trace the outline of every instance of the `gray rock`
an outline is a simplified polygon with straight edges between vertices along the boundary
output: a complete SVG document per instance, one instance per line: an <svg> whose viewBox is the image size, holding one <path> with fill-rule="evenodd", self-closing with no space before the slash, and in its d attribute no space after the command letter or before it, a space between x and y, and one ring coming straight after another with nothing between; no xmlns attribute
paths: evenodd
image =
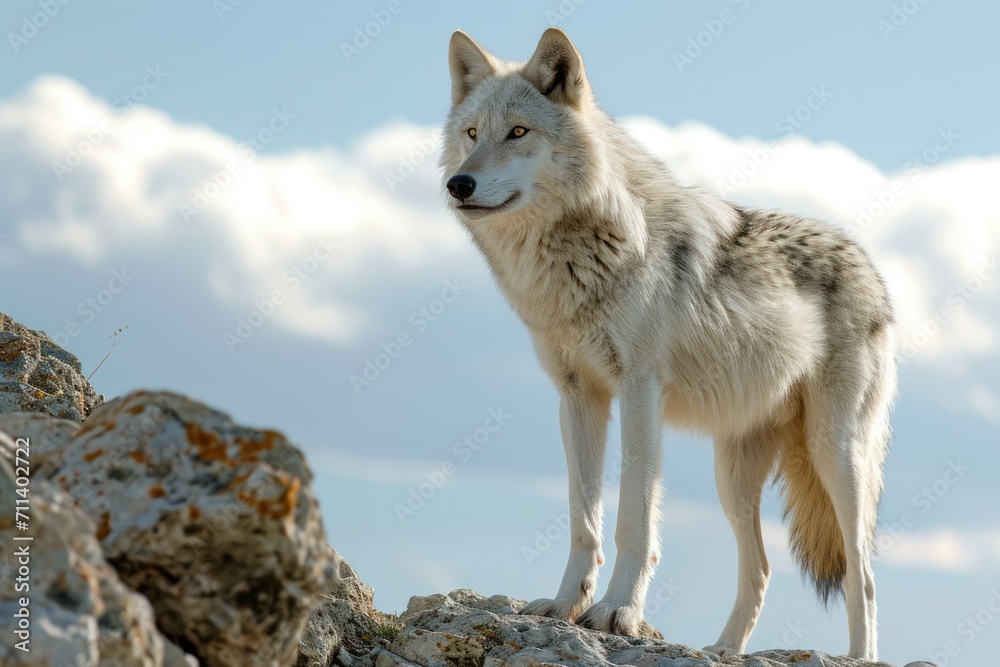
<svg viewBox="0 0 1000 667"><path fill-rule="evenodd" d="M18 484L14 469L23 467L23 462L11 458L17 448L13 440L0 431L0 498L4 498L0 527L0 541L5 545L0 580L0 615L5 623L19 622L20 598L28 598L29 653L16 647L24 638L15 635L16 626L0 634L0 664L16 664L24 667L58 665L98 665L116 667L189 665L183 652L164 638L155 626L152 608L147 600L124 585L113 568L105 561L94 535L94 525L61 490L37 478L26 484ZM28 498L27 530L20 530L15 522L15 499L24 497ZM31 464L34 458L33 441L29 441L28 456L19 455ZM20 562L19 549L27 549L27 563ZM28 568L27 577L19 573L22 565ZM13 538L31 536L31 541Z"/></svg>
<svg viewBox="0 0 1000 667"><path fill-rule="evenodd" d="M327 571L327 580L321 604L313 610L300 643L296 667L325 667L333 662L346 667L351 667L357 662L367 664L366 656L376 647L386 647L403 626L397 617L377 611L373 605L374 593L372 588L364 584L350 565L331 547L330 551L332 567Z"/></svg>
<svg viewBox="0 0 1000 667"><path fill-rule="evenodd" d="M207 665L288 665L295 661L300 636L321 586L329 557L317 503L309 486L312 476L301 453L279 433L238 426L226 415L178 394L138 392L111 401L96 409L64 449L61 470L46 469L46 475L61 486L96 523L96 535L106 556L124 582L150 599L160 631Z"/></svg>
<svg viewBox="0 0 1000 667"><path fill-rule="evenodd" d="M638 667L707 667L724 665L738 667L892 667L884 663L875 663L830 656L816 651L767 651L721 659L716 655L655 639L631 638L592 631L554 619L516 614L525 602L502 596L486 598L470 590L458 590L450 594L413 598L401 618L406 625L388 648L377 650L375 667L500 667L536 667L540 665L571 665L575 667L610 667L616 665L634 665Z"/></svg>
<svg viewBox="0 0 1000 667"><path fill-rule="evenodd" d="M42 413L80 423L98 405L103 401L103 397L97 394L83 373L81 365L77 358L57 345L43 332L30 330L0 312L0 413L21 411Z"/></svg>
<svg viewBox="0 0 1000 667"><path fill-rule="evenodd" d="M74 421L54 418L46 414L31 412L12 412L10 413L0 413L0 430L6 433L13 438L29 438L31 443L31 470L33 475L39 475L44 478L53 477L63 466L63 455L69 441L80 428L80 424Z"/></svg>

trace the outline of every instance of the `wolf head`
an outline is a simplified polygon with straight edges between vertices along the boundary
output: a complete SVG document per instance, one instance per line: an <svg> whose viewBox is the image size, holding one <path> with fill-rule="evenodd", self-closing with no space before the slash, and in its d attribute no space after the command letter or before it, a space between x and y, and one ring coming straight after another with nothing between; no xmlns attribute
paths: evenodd
<svg viewBox="0 0 1000 667"><path fill-rule="evenodd" d="M505 62L490 54L462 31L454 32L449 48L452 106L446 125L441 165L444 170L444 184L460 220L473 228L479 220L527 214L534 218L557 214L570 202L579 203L598 167L593 146L600 132L598 118L606 118L594 102L580 54L563 31L550 27L542 36L532 58L526 63Z"/></svg>

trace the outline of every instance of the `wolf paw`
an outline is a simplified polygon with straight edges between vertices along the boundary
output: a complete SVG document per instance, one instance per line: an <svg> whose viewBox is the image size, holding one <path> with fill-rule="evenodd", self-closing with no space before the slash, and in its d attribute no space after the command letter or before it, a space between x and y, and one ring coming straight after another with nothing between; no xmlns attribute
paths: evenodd
<svg viewBox="0 0 1000 667"><path fill-rule="evenodd" d="M634 637L640 637L640 626L643 620L641 610L626 606L622 606L604 602L599 602L590 606L576 621L577 625L585 628Z"/></svg>
<svg viewBox="0 0 1000 667"><path fill-rule="evenodd" d="M523 615L532 615L549 617L571 622L578 617L589 604L591 600L582 598L558 598L554 599L540 598L528 603L519 613Z"/></svg>
<svg viewBox="0 0 1000 667"><path fill-rule="evenodd" d="M725 657L742 654L744 651L742 647L730 645L718 644L707 646L702 649L703 651L712 653L724 658Z"/></svg>

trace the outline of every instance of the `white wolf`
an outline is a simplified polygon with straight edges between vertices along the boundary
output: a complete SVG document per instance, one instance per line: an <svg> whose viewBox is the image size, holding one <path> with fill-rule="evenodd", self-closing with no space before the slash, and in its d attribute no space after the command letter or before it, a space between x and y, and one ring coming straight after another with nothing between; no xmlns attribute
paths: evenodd
<svg viewBox="0 0 1000 667"><path fill-rule="evenodd" d="M758 515L763 484L775 474L784 487L792 550L824 601L843 593L849 620L851 657L877 657L875 588L870 564L895 385L891 306L882 280L864 251L840 230L815 220L740 207L677 184L669 170L596 106L579 52L560 29L548 29L527 64L499 61L460 30L452 36L449 53L453 105L446 124L442 164L452 207L488 263L500 287L529 330L541 362L561 394L560 420L569 473L571 540L569 562L555 599L534 600L523 612L561 618L594 629L636 636L650 578L659 560L658 509L661 428L665 423L713 435L717 489L739 549L738 586L733 612L711 652L724 655L743 652L760 613L769 576ZM593 603L601 551L601 478L611 399L620 398L623 457L616 560L606 596Z"/></svg>

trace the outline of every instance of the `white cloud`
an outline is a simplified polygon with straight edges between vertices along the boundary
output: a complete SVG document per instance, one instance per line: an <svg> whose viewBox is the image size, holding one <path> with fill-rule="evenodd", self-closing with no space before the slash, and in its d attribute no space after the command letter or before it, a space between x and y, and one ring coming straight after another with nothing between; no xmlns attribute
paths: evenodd
<svg viewBox="0 0 1000 667"><path fill-rule="evenodd" d="M993 530L978 530L937 529L904 534L881 555L881 561L891 566L965 573L994 570L1000 560L1000 532Z"/></svg>
<svg viewBox="0 0 1000 667"><path fill-rule="evenodd" d="M251 159L242 152L238 141L205 127L177 123L159 111L140 106L123 116L67 78L41 77L23 93L0 103L0 204L10 235L4 251L14 246L38 255L60 253L82 264L94 265L120 252L153 254L172 243L205 245L212 264L198 268L217 299L229 304L249 304L280 284L282 273L308 255L317 235L331 235L340 246L337 255L273 320L292 333L346 344L356 340L373 326L386 280L482 264L443 205L436 163L439 139L434 128L398 122L361 137L347 152L329 149L277 154L264 149ZM634 118L625 124L667 161L684 182L734 185L725 196L744 203L783 207L833 220L862 236L877 257L896 298L901 342L920 338L916 362L965 371L996 350L1000 292L995 280L976 278L1000 251L1000 229L992 190L1000 178L1000 157L940 161L914 173L901 165L899 174L885 174L841 145L788 137L773 145L754 138L732 139L709 127L691 122L672 128L650 118ZM191 203L233 159L240 169L199 214L186 223L178 206ZM59 178L52 165L86 150L80 165ZM937 312L948 316L931 336L920 337ZM871 225L859 224L860 211L870 211ZM896 186L893 202L877 206Z"/></svg>
<svg viewBox="0 0 1000 667"><path fill-rule="evenodd" d="M970 388L968 397L970 404L977 413L996 423L1000 423L1000 399L982 384L975 384Z"/></svg>

